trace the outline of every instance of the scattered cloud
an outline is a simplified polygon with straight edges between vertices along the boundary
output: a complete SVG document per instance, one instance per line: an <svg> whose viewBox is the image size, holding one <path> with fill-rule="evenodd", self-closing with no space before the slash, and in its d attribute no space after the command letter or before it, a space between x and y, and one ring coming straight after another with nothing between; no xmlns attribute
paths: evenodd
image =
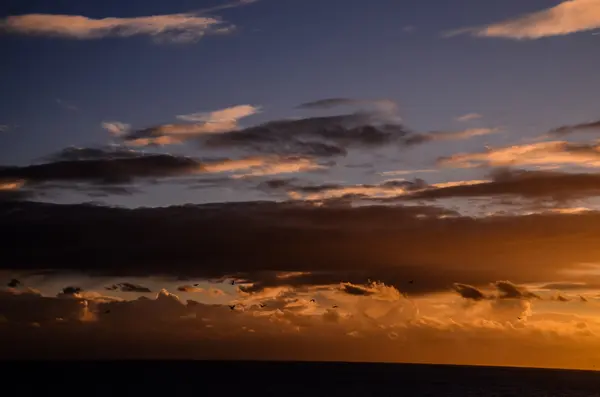
<svg viewBox="0 0 600 397"><path fill-rule="evenodd" d="M388 114L396 113L398 110L398 106L394 101L387 99L372 100L345 98L328 98L304 103L298 106L299 109L315 110L316 109L328 109L343 106L352 106L371 107L370 111L373 111Z"/></svg>
<svg viewBox="0 0 600 397"><path fill-rule="evenodd" d="M216 134L225 132L235 130L239 127L238 120L256 113L260 111L259 107L248 105L240 105L211 112L203 112L177 116L177 118L187 121L192 121L195 123L181 124L165 124L137 130L131 130L122 126L129 127L120 123L110 123L104 127L114 134L118 134L124 142L131 145L138 146L158 146L176 144L208 134Z"/></svg>
<svg viewBox="0 0 600 397"><path fill-rule="evenodd" d="M536 165L546 165L569 164L595 168L600 166L600 145L570 143L565 141L548 141L497 148L491 148L484 152L474 153L461 153L439 159L438 164L444 166L463 168L469 168L481 166L494 167Z"/></svg>
<svg viewBox="0 0 600 397"><path fill-rule="evenodd" d="M594 173L568 173L552 171L529 171L505 169L501 168L494 170L491 174L492 180L471 184L440 186L435 186L413 193L405 198L416 200L467 197L482 197L499 198L503 196L512 196L535 199L549 199L561 202L581 198L591 197L600 195L600 174ZM572 214L581 214L587 212L579 210L556 208L555 213Z"/></svg>
<svg viewBox="0 0 600 397"><path fill-rule="evenodd" d="M505 21L484 26L460 29L446 33L447 37L463 34L469 34L480 37L494 37L521 40L530 40L553 36L560 36L600 28L600 3L596 0L566 0L555 6L550 8L511 19Z"/></svg>
<svg viewBox="0 0 600 397"><path fill-rule="evenodd" d="M469 139L474 137L487 135L499 132L501 129L481 128L474 128L461 131L451 132L446 131L415 134L406 138L404 143L407 145L414 145L434 141L460 140Z"/></svg>
<svg viewBox="0 0 600 397"><path fill-rule="evenodd" d="M572 125L562 126L552 130L548 133L555 135L564 135L572 133L583 132L600 132L600 121L590 121L592 122L583 123Z"/></svg>
<svg viewBox="0 0 600 397"><path fill-rule="evenodd" d="M97 19L76 15L30 14L25 15L9 16L0 21L0 26L4 31L14 34L34 35L67 38L72 39L98 39L106 37L127 37L143 35L151 36L157 41L166 41L182 43L187 42L194 42L207 35L227 33L233 29L234 25L228 25L218 18L201 16L192 13L182 14L159 15L125 18L110 17Z"/></svg>
<svg viewBox="0 0 600 397"><path fill-rule="evenodd" d="M403 170L387 171L380 173L380 175L385 176L398 176L409 175L417 173L432 173L440 171L436 169L423 169L421 170Z"/></svg>
<svg viewBox="0 0 600 397"><path fill-rule="evenodd" d="M107 121L109 122L104 122L101 124L103 128L112 134L112 135L119 136L125 133L130 130L131 126L128 124L116 121Z"/></svg>
<svg viewBox="0 0 600 397"><path fill-rule="evenodd" d="M122 292L148 293L152 292L150 289L144 286L137 284L126 282L122 283L116 284L106 287L105 289L107 290L111 290L113 291L118 290Z"/></svg>
<svg viewBox="0 0 600 397"><path fill-rule="evenodd" d="M313 117L301 119L273 121L261 125L223 133L202 135L201 146L208 148L236 148L264 153L325 156L344 155L349 148L366 147L378 147L396 142L409 133L405 127L391 120L387 116L377 112L373 113L367 112L334 116Z"/></svg>
<svg viewBox="0 0 600 397"><path fill-rule="evenodd" d="M481 114L475 113L469 113L459 117L458 116L456 120L462 122L466 122L482 118L483 117Z"/></svg>
<svg viewBox="0 0 600 397"><path fill-rule="evenodd" d="M261 108L250 105L238 105L232 107L210 112L202 112L185 115L180 115L176 118L186 121L212 123L220 123L237 122L239 119L250 116L259 112Z"/></svg>
<svg viewBox="0 0 600 397"><path fill-rule="evenodd" d="M0 124L0 133L7 132L10 130L10 126L5 124Z"/></svg>

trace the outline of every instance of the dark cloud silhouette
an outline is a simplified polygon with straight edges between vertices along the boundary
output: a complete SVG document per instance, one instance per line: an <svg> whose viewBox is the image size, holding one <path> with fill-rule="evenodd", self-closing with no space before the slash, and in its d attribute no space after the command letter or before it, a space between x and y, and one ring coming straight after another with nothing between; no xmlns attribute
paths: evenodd
<svg viewBox="0 0 600 397"><path fill-rule="evenodd" d="M203 146L209 148L238 148L265 153L328 156L345 154L346 149L358 147L376 147L402 141L400 140L410 132L403 126L395 122L386 121L380 114L366 112L345 115L274 121L256 126L224 133L212 134L207 134L200 137Z"/></svg>
<svg viewBox="0 0 600 397"><path fill-rule="evenodd" d="M122 283L116 284L105 288L108 290L119 290L123 292L131 292L144 293L148 293L152 292L150 289L141 285L126 282Z"/></svg>
<svg viewBox="0 0 600 397"><path fill-rule="evenodd" d="M369 296L375 294L375 292L368 289L363 286L358 285L346 284L341 287L342 291L348 294L352 295L365 296Z"/></svg>
<svg viewBox="0 0 600 397"><path fill-rule="evenodd" d="M464 298L476 301L483 300L487 298L485 294L474 286L458 283L454 283L453 288L456 292Z"/></svg>
<svg viewBox="0 0 600 397"><path fill-rule="evenodd" d="M556 128L550 131L550 134L562 135L579 132L595 132L600 131L600 121L594 121L572 125L567 125Z"/></svg>
<svg viewBox="0 0 600 397"><path fill-rule="evenodd" d="M561 282L559 283L552 283L546 284L540 287L542 289L557 290L561 290L565 291L574 290L598 289L600 289L600 284L578 283Z"/></svg>
<svg viewBox="0 0 600 397"><path fill-rule="evenodd" d="M365 285L369 278L382 281L410 293L447 290L456 282L477 286L496 280L508 279L521 284L532 280L560 278L560 272L576 263L588 263L596 261L599 214L546 214L484 218L460 217L450 211L434 207L410 206L371 206L359 207L315 206L299 202L257 202L128 209L89 205L62 205L22 202L18 203L0 203L0 239L3 243L3 258L0 268L26 270L47 269L84 271L92 275L128 276L159 274L215 279L235 275L249 280L256 291L272 286L305 286L349 282L356 285ZM295 277L278 278L275 272L305 272ZM516 292L504 287L509 297ZM547 244L550 232L553 244Z"/></svg>
<svg viewBox="0 0 600 397"><path fill-rule="evenodd" d="M23 180L30 184L50 182L87 182L103 184L116 184L131 183L134 179L141 178L168 177L179 176L199 172L202 168L202 164L195 159L164 154L154 154L148 155L140 154L132 157L100 158L80 160L59 161L20 167L16 166L0 167L0 180Z"/></svg>
<svg viewBox="0 0 600 397"><path fill-rule="evenodd" d="M142 152L117 146L99 147L95 148L91 147L80 147L72 146L64 149L55 154L48 156L45 160L49 162L70 161L97 160L106 160L122 158L136 158L145 154Z"/></svg>
<svg viewBox="0 0 600 397"><path fill-rule="evenodd" d="M497 281L494 285L500 293L499 298L502 299L525 299L534 298L539 299L539 296L529 291L523 287L520 287L509 281Z"/></svg>
<svg viewBox="0 0 600 397"><path fill-rule="evenodd" d="M78 287L69 286L62 289L62 294L67 295L75 295L80 293L84 291L82 289Z"/></svg>
<svg viewBox="0 0 600 397"><path fill-rule="evenodd" d="M533 199L546 199L558 201L566 201L574 199L596 196L600 194L600 174L594 173L568 173L552 171L533 171L513 170L501 168L491 173L492 180L489 182L433 188L420 191L404 197L409 200L438 199L458 197L491 197L512 196Z"/></svg>
<svg viewBox="0 0 600 397"><path fill-rule="evenodd" d="M327 109L340 106L361 104L363 102L355 99L347 98L330 98L304 103L298 106L298 108L303 109Z"/></svg>

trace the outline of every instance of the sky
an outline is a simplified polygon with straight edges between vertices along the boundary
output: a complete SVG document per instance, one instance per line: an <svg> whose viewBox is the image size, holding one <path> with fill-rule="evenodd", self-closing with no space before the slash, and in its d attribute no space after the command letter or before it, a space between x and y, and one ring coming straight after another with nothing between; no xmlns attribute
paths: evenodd
<svg viewBox="0 0 600 397"><path fill-rule="evenodd" d="M0 347L0 357L303 359L527 366L594 369L600 362L598 346L600 291L600 200L599 79L600 0L509 0L493 3L470 0L374 0L301 0L51 1L11 1L0 4L0 44L4 54L0 72L0 236L4 245L0 267L0 336L9 342ZM255 347L266 340L273 347L267 352Z"/></svg>

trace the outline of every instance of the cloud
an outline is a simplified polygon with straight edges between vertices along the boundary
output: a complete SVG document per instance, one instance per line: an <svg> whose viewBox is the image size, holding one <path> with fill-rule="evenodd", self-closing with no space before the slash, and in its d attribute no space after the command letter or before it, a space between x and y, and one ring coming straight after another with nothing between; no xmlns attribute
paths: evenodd
<svg viewBox="0 0 600 397"><path fill-rule="evenodd" d="M147 153L116 146L103 148L86 148L70 147L46 158L44 163L20 167L14 166L0 167L0 200L22 199L55 191L66 190L78 191L91 196L101 197L112 194L131 194L140 192L135 183L154 183L160 180L182 183L192 187L198 187L197 181L175 179L188 176L224 173L232 173L227 177L214 178L207 180L212 186L221 185L233 179L324 170L332 164L322 164L309 157L257 156L238 159L215 159L207 161L176 155Z"/></svg>
<svg viewBox="0 0 600 397"><path fill-rule="evenodd" d="M459 117L458 116L456 120L462 122L466 122L478 119L484 117L480 114L476 113L469 113Z"/></svg>
<svg viewBox="0 0 600 397"><path fill-rule="evenodd" d="M490 149L484 152L474 153L462 153L438 159L438 164L442 166L464 168L470 168L479 166L496 167L511 166L567 164L594 167L600 166L600 145L579 144L562 141L543 142Z"/></svg>
<svg viewBox="0 0 600 397"><path fill-rule="evenodd" d="M58 154L58 158L65 157L75 158L87 155L88 159L55 161L26 166L10 166L0 167L0 179L10 181L24 181L28 184L51 182L90 182L104 184L117 184L130 183L134 180L140 178L172 177L202 172L202 163L192 158L161 154L145 154L141 152L131 152L116 150L112 151L71 149Z"/></svg>
<svg viewBox="0 0 600 397"><path fill-rule="evenodd" d="M266 186L272 189L284 189L291 198L313 201L336 199L336 198L373 199L395 197L417 190L424 189L427 185L423 180L418 178L413 181L399 180L389 180L377 185L341 185L337 184L309 185L303 185L297 184L292 181L284 181L278 180L267 182Z"/></svg>
<svg viewBox="0 0 600 397"><path fill-rule="evenodd" d="M560 36L600 28L600 4L595 0L567 0L553 7L505 21L484 26L461 29L447 33L446 36L453 36L461 34L469 34L480 37L494 37L521 40L530 40L553 36Z"/></svg>
<svg viewBox="0 0 600 397"><path fill-rule="evenodd" d="M177 118L186 121L212 123L235 122L242 118L250 116L259 112L261 108L250 105L238 105L232 107L210 112L202 112L177 116Z"/></svg>
<svg viewBox="0 0 600 397"><path fill-rule="evenodd" d="M436 207L416 206L379 206L345 207L294 202L250 202L130 209L83 205L57 205L31 202L11 203L2 202L0 206L0 238L3 242L2 269L61 269L84 272L88 274L127 277L142 275L171 275L213 279L232 276L247 280L257 291L272 286L352 283L364 286L369 279L381 281L410 294L446 291L456 282L475 286L506 279L521 284L535 280L563 279L563 272L581 263L596 262L599 214L595 212L574 215L553 213L524 216L498 216L487 218L462 217L454 212ZM281 279L272 272L303 272L296 276ZM584 275L574 274L569 281L578 283ZM548 244L548 231L552 231L552 244ZM60 225L61 233L56 233L56 225Z"/></svg>
<svg viewBox="0 0 600 397"><path fill-rule="evenodd" d="M207 163L204 167L204 171L214 173L239 171L231 177L235 178L241 178L265 176L280 174L284 174L306 172L325 169L326 167L318 163L313 159L309 158L295 157L265 156L260 157L250 157L238 160L224 160L226 161Z"/></svg>
<svg viewBox="0 0 600 397"><path fill-rule="evenodd" d="M109 122L104 122L101 124L104 129L108 131L113 135L118 136L123 134L130 130L131 126L128 124L116 121L107 121Z"/></svg>
<svg viewBox="0 0 600 397"><path fill-rule="evenodd" d="M498 281L494 284L500 293L499 298L502 299L520 299L539 298L539 296L527 290L526 288L518 286L513 283L509 281Z"/></svg>
<svg viewBox="0 0 600 397"><path fill-rule="evenodd" d="M210 112L203 112L177 116L178 119L193 122L186 124L165 124L137 130L130 130L129 126L117 122L109 123L104 127L114 134L118 134L122 140L128 144L136 146L158 146L182 143L188 140L195 139L203 135L208 134L222 133L234 130L239 127L238 120L259 112L261 108L250 105L240 105Z"/></svg>
<svg viewBox="0 0 600 397"><path fill-rule="evenodd" d="M472 300L477 301L486 299L488 297L484 293L475 287L468 285L459 283L455 283L453 286L454 290L463 298Z"/></svg>
<svg viewBox="0 0 600 397"><path fill-rule="evenodd" d="M512 196L533 199L546 199L561 202L575 199L592 197L600 195L600 174L594 173L570 173L547 171L529 171L505 169L495 169L491 174L492 180L478 183L450 186L435 186L410 194L403 198L413 200L435 199L465 197L482 197L499 198L505 196ZM559 208L554 211L566 214L580 214L586 211Z"/></svg>
<svg viewBox="0 0 600 397"><path fill-rule="evenodd" d="M373 111L391 114L397 112L398 108L397 104L395 102L388 99L372 100L364 100L348 98L328 98L304 103L298 106L299 109L305 109L309 110L320 109L328 109L343 106L371 106Z"/></svg>
<svg viewBox="0 0 600 397"><path fill-rule="evenodd" d="M368 148L379 147L397 142L409 133L407 129L385 115L376 112L370 113L365 112L353 114L288 120L273 121L260 125L243 129L222 133L209 134L201 136L200 144L207 148L235 148L263 153L289 154L296 155L315 155L328 156L345 154L347 148Z"/></svg>
<svg viewBox="0 0 600 397"><path fill-rule="evenodd" d="M145 154L144 153L127 148L118 147L100 147L96 148L90 147L80 147L72 146L64 149L55 154L49 156L44 160L57 162L64 161L100 160L105 160L123 158L135 158Z"/></svg>
<svg viewBox="0 0 600 397"><path fill-rule="evenodd" d="M27 14L28 15L9 16L0 21L0 29L13 34L34 35L86 40L110 37L128 37L144 35L153 37L156 41L187 42L195 42L206 35L227 33L233 29L233 25L228 25L216 18L200 16L192 13L182 14L158 15L128 18L106 17L108 18L95 19L77 15Z"/></svg>
<svg viewBox="0 0 600 397"><path fill-rule="evenodd" d="M564 135L572 133L581 132L596 132L600 131L600 121L593 121L591 122L583 123L572 125L562 126L552 130L548 133L556 135Z"/></svg>
<svg viewBox="0 0 600 397"><path fill-rule="evenodd" d="M488 135L499 132L499 129L481 128L476 128L474 129L470 129L454 132L435 132L416 134L409 137L405 140L405 145L410 145L421 144L427 142L436 141L459 140L469 139L473 137Z"/></svg>
<svg viewBox="0 0 600 397"><path fill-rule="evenodd" d="M137 284L126 282L122 283L116 284L105 288L108 290L119 290L123 292L131 292L144 293L148 293L152 292L150 289L144 286Z"/></svg>
<svg viewBox="0 0 600 397"><path fill-rule="evenodd" d="M240 297L241 309L232 311L225 305L185 301L164 289L153 297L122 301L109 301L94 297L63 299L31 293L0 292L0 312L7 319L0 329L0 336L4 342L0 347L0 357L41 358L137 358L305 360L431 362L436 363L581 367L592 366L596 361L598 322L589 317L537 312L533 302L518 299L473 302L469 307L449 296L407 299L394 287L375 282L367 287L373 290L371 294L348 294L336 286L321 286L317 289L283 289L262 294L261 301L253 294ZM290 379L277 379L276 382L290 383Z"/></svg>
<svg viewBox="0 0 600 397"><path fill-rule="evenodd" d="M5 124L0 124L0 133L9 131L10 130L10 126Z"/></svg>

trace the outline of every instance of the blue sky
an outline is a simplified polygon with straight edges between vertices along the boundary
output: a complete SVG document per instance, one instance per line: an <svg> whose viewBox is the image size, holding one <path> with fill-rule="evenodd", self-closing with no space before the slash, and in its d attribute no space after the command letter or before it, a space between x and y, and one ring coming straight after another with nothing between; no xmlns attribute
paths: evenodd
<svg viewBox="0 0 600 397"><path fill-rule="evenodd" d="M0 36L0 44L5 54L0 81L0 125L8 126L0 136L0 157L4 165L25 165L72 145L83 147L107 144L111 136L100 126L103 121L122 121L137 129L176 122L176 115L217 110L243 104L261 106L261 112L240 121L241 127L288 117L305 117L314 113L294 109L300 103L326 98L388 99L397 102L400 115L407 126L416 132L461 130L468 127L499 128L504 132L471 139L432 144L401 152L386 149L386 160L377 160L381 170L430 168L436 157L482 150L484 145L502 146L538 136L556 126L595 120L600 106L597 47L600 39L589 30L531 40L469 36L443 37L443 33L458 28L485 25L554 7L559 1L510 0L491 4L473 0L438 1L362 0L301 1L297 0L260 0L201 14L237 26L227 34L207 35L192 43L156 43L149 35L79 39L9 32ZM153 1L143 2L102 1L6 2L0 9L1 15L53 14L78 15L90 18L127 18L195 12L233 3L213 1ZM112 202L136 206L205 200L187 189L153 187L146 196L108 198ZM479 173L461 169L434 175L432 181L474 179ZM191 145L171 145L160 150L195 156L211 155ZM345 179L351 183L368 182L354 170L339 170L331 179ZM204 192L213 201L228 200L227 191ZM455 119L470 112L483 116L465 125ZM243 198L259 197L263 193L248 190ZM367 152L365 161L374 161Z"/></svg>

